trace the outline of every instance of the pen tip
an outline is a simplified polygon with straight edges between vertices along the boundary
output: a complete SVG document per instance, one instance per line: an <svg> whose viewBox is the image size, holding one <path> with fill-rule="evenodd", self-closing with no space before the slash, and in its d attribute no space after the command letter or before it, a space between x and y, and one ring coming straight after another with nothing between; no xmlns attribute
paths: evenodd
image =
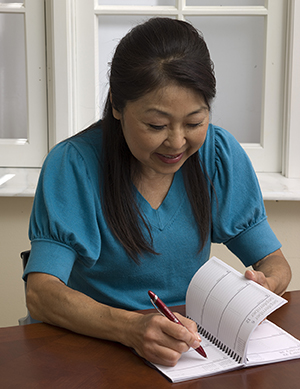
<svg viewBox="0 0 300 389"><path fill-rule="evenodd" d="M203 346L199 346L196 350L199 354L205 358L207 358L207 356L203 348L201 347Z"/></svg>

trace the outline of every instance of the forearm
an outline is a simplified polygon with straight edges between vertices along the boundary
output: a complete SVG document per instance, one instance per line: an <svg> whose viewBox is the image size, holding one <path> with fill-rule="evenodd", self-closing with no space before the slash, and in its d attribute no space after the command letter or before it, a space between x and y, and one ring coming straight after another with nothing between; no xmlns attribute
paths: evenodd
<svg viewBox="0 0 300 389"><path fill-rule="evenodd" d="M75 332L94 337L120 342L129 346L128 339L125 334L131 331L129 327L134 325L134 321L137 320L140 314L124 310L114 308L99 303L87 296L70 288L54 277L41 274L35 274L28 277L27 290L27 305L32 317L38 320L65 328Z"/></svg>
<svg viewBox="0 0 300 389"><path fill-rule="evenodd" d="M282 295L285 291L291 279L291 270L289 265L281 251L282 250L278 250L273 253L267 256L253 265L253 270L263 273L266 279L267 285L265 286L277 294Z"/></svg>
<svg viewBox="0 0 300 389"><path fill-rule="evenodd" d="M108 340L116 341L135 349L137 353L151 362L173 366L178 360L182 352L186 351L191 347L197 348L200 344L196 324L190 320L181 316L180 320L184 323L185 327L176 324L156 313L152 314L145 314L118 309L99 303L85 295L68 287L55 277L41 273L33 273L28 275L27 286L27 305L30 312L33 317L44 322L62 327L81 334Z"/></svg>

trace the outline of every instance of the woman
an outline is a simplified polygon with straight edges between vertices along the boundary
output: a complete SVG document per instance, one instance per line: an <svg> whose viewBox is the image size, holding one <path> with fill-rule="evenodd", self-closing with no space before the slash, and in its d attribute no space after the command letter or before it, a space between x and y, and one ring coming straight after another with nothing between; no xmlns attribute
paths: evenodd
<svg viewBox="0 0 300 389"><path fill-rule="evenodd" d="M151 307L146 291L153 290L169 305L183 304L187 287L196 270L208 260L211 242L223 243L241 259L246 266L252 265L253 271L247 270L245 276L281 295L290 281L290 269L280 250L280 244L268 225L258 184L250 162L237 141L228 132L209 124L210 105L215 95L215 80L212 63L204 40L192 26L185 22L164 18L155 18L135 28L123 38L117 48L111 65L110 88L102 121L95 124L86 131L61 143L52 150L43 166L37 190L30 223L31 254L24 276L27 280L27 304L33 318L91 336L117 341L135 349L138 354L155 363L175 365L182 352L200 345L195 323L180 316L186 328L179 326L156 314L142 315L133 311Z"/></svg>

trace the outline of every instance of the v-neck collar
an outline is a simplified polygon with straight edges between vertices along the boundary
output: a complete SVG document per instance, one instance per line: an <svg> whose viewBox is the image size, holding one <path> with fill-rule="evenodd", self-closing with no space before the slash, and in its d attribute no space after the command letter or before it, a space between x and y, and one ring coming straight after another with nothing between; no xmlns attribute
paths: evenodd
<svg viewBox="0 0 300 389"><path fill-rule="evenodd" d="M162 230L172 221L179 209L183 201L187 196L184 185L182 172L181 169L175 173L172 183L166 196L161 204L158 209L152 208L148 201L141 195L139 191L135 187L137 202L143 215L152 227Z"/></svg>

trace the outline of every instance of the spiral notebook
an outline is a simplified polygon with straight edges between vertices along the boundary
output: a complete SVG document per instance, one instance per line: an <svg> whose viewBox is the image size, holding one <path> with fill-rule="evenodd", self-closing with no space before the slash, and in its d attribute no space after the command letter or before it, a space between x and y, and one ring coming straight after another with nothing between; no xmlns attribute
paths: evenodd
<svg viewBox="0 0 300 389"><path fill-rule="evenodd" d="M156 364L155 367L169 379L173 382L178 382L216 374L245 367L271 363L292 359L300 358L300 341L265 318L288 301L252 281L248 280L239 272L215 257L212 257L207 263L200 268L191 281L186 296L186 315L195 321L202 338L201 344L207 354L207 358L202 357L192 349L182 355L175 367L168 367Z"/></svg>

